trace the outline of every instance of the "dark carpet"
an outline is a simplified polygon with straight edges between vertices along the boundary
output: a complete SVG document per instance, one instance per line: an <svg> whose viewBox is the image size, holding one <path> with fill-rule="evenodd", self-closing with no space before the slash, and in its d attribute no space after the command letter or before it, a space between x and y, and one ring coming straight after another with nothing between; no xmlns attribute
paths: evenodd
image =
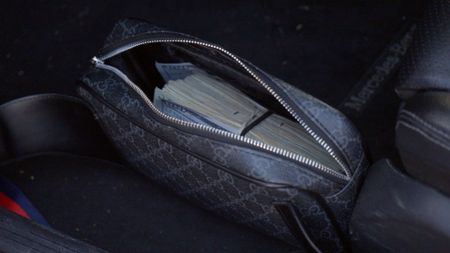
<svg viewBox="0 0 450 253"><path fill-rule="evenodd" d="M293 252L294 248L279 241L258 233L250 229L227 221L197 207L150 182L140 174L130 169L97 159L57 153L38 155L9 162L0 167L1 174L14 182L45 216L53 228L112 252L131 252L135 253L154 252L257 252Z"/></svg>
<svg viewBox="0 0 450 253"><path fill-rule="evenodd" d="M415 4L410 1L374 1L346 2L327 4L305 4L300 1L178 1L81 1L13 1L2 7L1 18L2 37L0 41L0 58L2 82L0 102L29 94L48 91L66 93L73 93L74 82L89 63L89 59L94 56L115 21L122 17L138 17L147 19L157 25L191 34L220 44L271 73L334 105L338 104L358 80L398 29L409 17Z"/></svg>

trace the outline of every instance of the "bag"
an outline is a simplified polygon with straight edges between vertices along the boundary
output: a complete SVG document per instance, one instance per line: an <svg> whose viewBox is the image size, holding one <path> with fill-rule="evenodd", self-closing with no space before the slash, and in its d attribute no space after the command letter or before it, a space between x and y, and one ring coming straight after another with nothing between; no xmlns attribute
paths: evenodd
<svg viewBox="0 0 450 253"><path fill-rule="evenodd" d="M104 47L92 61L94 66L83 76L79 93L90 106L103 127L127 162L133 167L146 174L153 180L167 187L207 209L236 222L250 226L271 236L277 237L301 248L338 252L344 250L343 237L346 233L358 186L367 166L359 134L349 121L339 112L288 84L273 77L218 45L185 34L167 31L139 20L127 19L118 22L107 39ZM170 63L189 62L234 84L270 109L293 119L336 160L337 168L330 168L303 156L222 130L177 119L161 113L151 101L155 87L163 85L162 80L155 67L155 62Z"/></svg>

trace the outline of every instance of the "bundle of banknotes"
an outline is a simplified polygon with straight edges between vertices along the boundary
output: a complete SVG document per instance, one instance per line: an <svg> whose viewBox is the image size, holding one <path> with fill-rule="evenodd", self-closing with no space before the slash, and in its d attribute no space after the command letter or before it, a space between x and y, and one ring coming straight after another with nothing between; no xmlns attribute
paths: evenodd
<svg viewBox="0 0 450 253"><path fill-rule="evenodd" d="M320 162L324 165L331 167L336 166L336 162L303 128L300 124L277 114L271 112L266 108L253 100L248 96L219 77L210 74L190 63L165 64L155 63L156 67L166 83L162 89L156 88L154 94L153 102L160 111L170 116L183 120L206 125L253 139L309 158Z"/></svg>

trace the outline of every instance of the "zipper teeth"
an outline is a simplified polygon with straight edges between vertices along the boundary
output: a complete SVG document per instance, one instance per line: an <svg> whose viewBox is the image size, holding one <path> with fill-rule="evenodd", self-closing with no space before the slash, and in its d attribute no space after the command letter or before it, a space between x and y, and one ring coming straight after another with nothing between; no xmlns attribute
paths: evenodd
<svg viewBox="0 0 450 253"><path fill-rule="evenodd" d="M180 39L159 39L157 40L147 40L133 43L115 50L98 58L94 57L92 60L96 65L110 70L116 73L130 85L158 115L168 120L180 125L197 128L234 139L264 149L300 162L316 168L324 172L345 180L350 180L351 173L328 144L310 128L298 114L294 111L292 107L288 104L268 85L245 64L236 56L228 51L216 45L194 40ZM249 138L201 124L194 123L178 119L167 115L163 113L157 108L153 104L142 90L123 73L114 67L104 64L103 61L120 53L127 50L142 45L152 43L179 43L194 44L215 49L228 55L242 67L270 93L296 120L315 141L324 148L327 152L338 164L344 172L344 174L339 173L317 162L305 157L280 148L269 145Z"/></svg>

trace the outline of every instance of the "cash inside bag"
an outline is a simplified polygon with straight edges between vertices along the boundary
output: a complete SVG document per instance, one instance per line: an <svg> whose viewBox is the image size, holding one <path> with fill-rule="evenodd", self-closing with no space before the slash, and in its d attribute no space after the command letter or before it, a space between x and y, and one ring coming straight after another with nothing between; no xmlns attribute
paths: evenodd
<svg viewBox="0 0 450 253"><path fill-rule="evenodd" d="M156 87L153 94L153 102L160 111L170 116L183 120L206 125L253 139L275 147L283 149L309 158L331 168L336 167L336 162L303 128L300 124L263 106L238 89L229 82L219 77L209 73L191 63L160 63L156 62L155 66L165 83L161 88Z"/></svg>

